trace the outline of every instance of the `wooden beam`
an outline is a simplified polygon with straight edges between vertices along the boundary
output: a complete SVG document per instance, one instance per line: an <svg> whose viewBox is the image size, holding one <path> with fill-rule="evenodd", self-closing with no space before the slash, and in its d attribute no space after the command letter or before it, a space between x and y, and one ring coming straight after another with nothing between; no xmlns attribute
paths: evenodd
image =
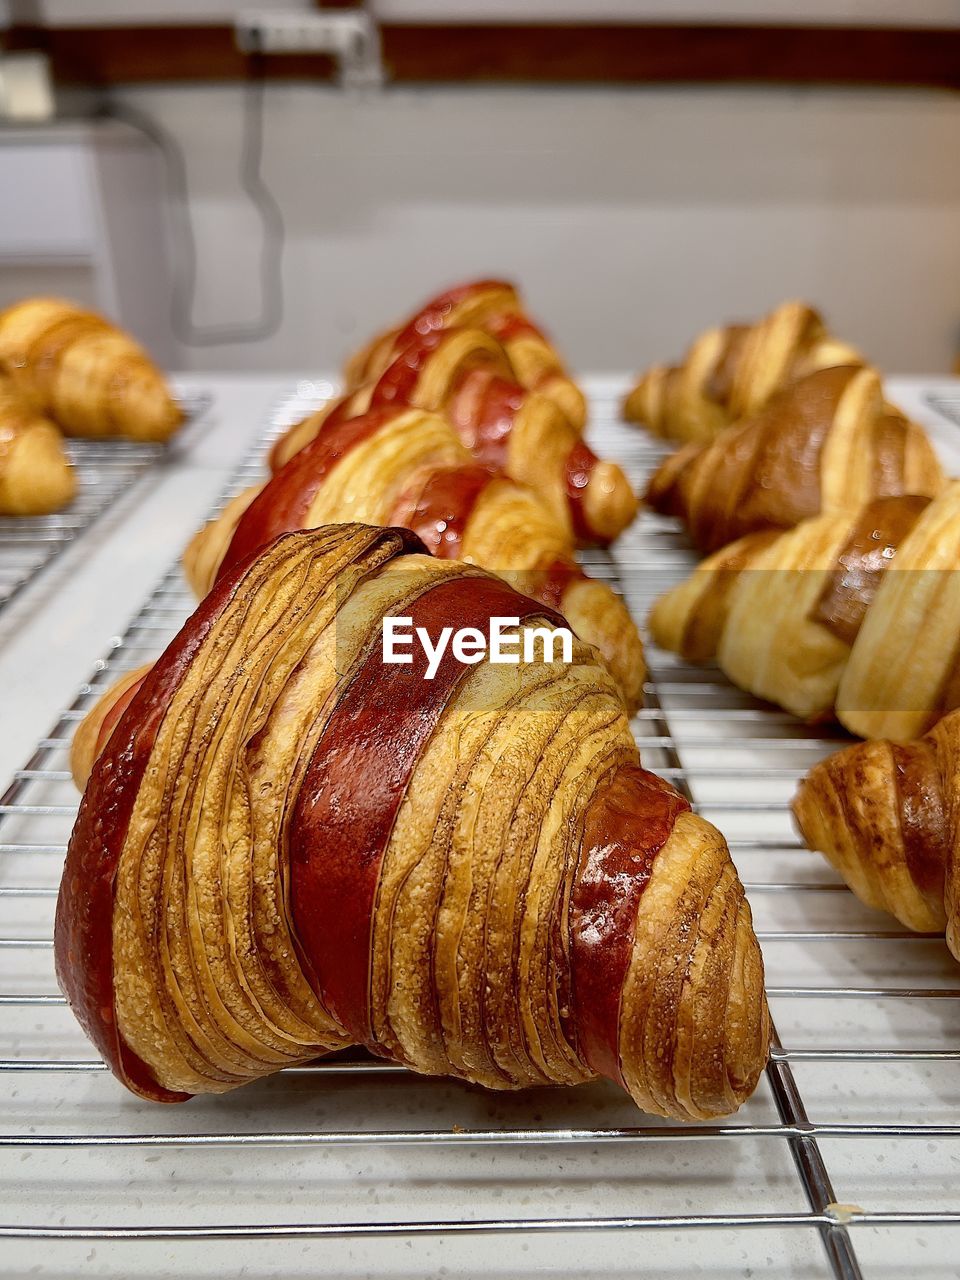
<svg viewBox="0 0 960 1280"><path fill-rule="evenodd" d="M38 48L48 53L55 82L64 85L104 86L119 83L191 82L206 81L223 82L245 79L251 60L238 49L232 26L174 26L78 28L13 28L6 45L13 49ZM332 61L327 57L291 55L262 60L264 72L271 77L295 79L331 78L333 71Z"/></svg>
<svg viewBox="0 0 960 1280"><path fill-rule="evenodd" d="M555 26L395 27L384 32L385 57L399 78L412 80L661 83L694 82L897 84L936 84L960 87L960 31L740 26Z"/></svg>
<svg viewBox="0 0 960 1280"><path fill-rule="evenodd" d="M381 29L388 74L394 82L587 84L722 83L960 86L960 30L838 27L683 26L656 24L615 26L567 24L546 26L432 25L386 25ZM237 80L248 74L248 59L237 50L231 26L196 26L16 28L8 36L10 47L47 49L58 83L96 85L130 82ZM264 61L265 74L276 79L325 79L333 73L329 58L306 56L274 56Z"/></svg>

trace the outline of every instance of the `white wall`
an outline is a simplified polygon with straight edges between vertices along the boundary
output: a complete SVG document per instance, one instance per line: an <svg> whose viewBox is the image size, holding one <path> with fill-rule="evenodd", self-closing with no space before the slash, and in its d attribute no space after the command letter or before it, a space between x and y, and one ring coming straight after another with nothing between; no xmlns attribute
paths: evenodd
<svg viewBox="0 0 960 1280"><path fill-rule="evenodd" d="M269 86L266 175L287 216L287 316L281 333L263 345L183 352L185 365L292 369L329 366L372 330L398 316L436 288L477 272L515 276L573 361L581 368L615 369L678 353L698 328L722 318L754 315L786 296L802 295L823 306L838 332L861 345L891 371L947 370L960 344L960 96L932 92L659 89L564 91L393 89L362 101L321 86ZM257 222L237 189L241 89L234 87L134 88L122 96L161 119L186 148L201 263L198 321L240 320L256 309Z"/></svg>

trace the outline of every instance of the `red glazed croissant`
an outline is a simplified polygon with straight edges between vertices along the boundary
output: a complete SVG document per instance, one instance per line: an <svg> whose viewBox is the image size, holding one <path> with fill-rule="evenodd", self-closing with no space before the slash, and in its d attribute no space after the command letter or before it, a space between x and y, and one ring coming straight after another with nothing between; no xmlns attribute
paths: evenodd
<svg viewBox="0 0 960 1280"><path fill-rule="evenodd" d="M517 379L527 390L539 392L555 402L578 432L583 430L586 419L586 405L582 392L570 377L559 355L544 334L527 315L514 285L497 280L479 280L457 286L430 300L404 324L381 334L353 356L345 368L347 389L352 390L378 378L398 354L427 333L456 326L482 329L503 344Z"/></svg>
<svg viewBox="0 0 960 1280"><path fill-rule="evenodd" d="M427 558L405 532L344 525L286 535L224 577L151 670L96 706L73 764L86 790L71 841L57 907L55 944L58 978L71 1006L117 1076L141 1095L168 1101L229 1089L352 1042L426 1074L450 1075L500 1089L581 1082L599 1074L620 1082L645 1110L683 1119L726 1114L751 1093L767 1055L768 1029L761 959L743 892L721 836L670 787L640 767L619 694L588 648L574 643L571 662L463 663L448 649L432 680L418 648L410 665L386 665L381 650L383 618L409 617L436 644L444 627L486 629L497 616L518 617L522 634L557 617L480 570Z"/></svg>
<svg viewBox="0 0 960 1280"><path fill-rule="evenodd" d="M292 428L274 449L273 465L280 465L317 432L327 417L353 417L371 408L404 405L446 414L476 460L535 490L567 530L568 536L581 544L610 544L636 516L637 501L619 465L598 459L551 400L518 384L504 347L480 329L446 328L431 332L409 344L376 381Z"/></svg>
<svg viewBox="0 0 960 1280"><path fill-rule="evenodd" d="M507 578L519 590L562 612L580 638L594 645L622 689L628 706L635 709L641 699L645 672L641 637L623 601L604 583L590 580L577 565L569 533L531 489L474 462L446 419L436 414L396 407L371 410L355 418L326 418L312 440L280 469L269 483L241 495L194 537L183 559L187 576L200 597L240 559L284 531L343 521L411 527L436 556L477 564Z"/></svg>

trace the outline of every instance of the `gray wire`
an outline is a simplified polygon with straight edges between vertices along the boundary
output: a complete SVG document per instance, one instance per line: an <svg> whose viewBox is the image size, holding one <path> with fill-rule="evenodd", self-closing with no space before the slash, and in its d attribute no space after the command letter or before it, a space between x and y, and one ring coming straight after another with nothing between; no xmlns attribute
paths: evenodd
<svg viewBox="0 0 960 1280"><path fill-rule="evenodd" d="M174 134L148 113L128 103L111 100L102 105L101 114L126 123L154 142L164 158L172 230L173 276L171 323L175 338L184 345L194 347L243 344L261 341L278 332L284 317L283 259L285 232L282 210L262 176L265 83L261 68L255 66L244 91L243 130L239 170L240 185L259 215L262 231L259 264L261 302L259 315L249 323L197 325L193 320L197 288L197 247L191 216L186 163L182 148Z"/></svg>

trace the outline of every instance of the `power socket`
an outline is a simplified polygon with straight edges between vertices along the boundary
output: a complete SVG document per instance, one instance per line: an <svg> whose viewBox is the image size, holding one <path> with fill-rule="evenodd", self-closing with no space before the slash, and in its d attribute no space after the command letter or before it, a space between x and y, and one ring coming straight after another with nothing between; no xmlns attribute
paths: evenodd
<svg viewBox="0 0 960 1280"><path fill-rule="evenodd" d="M322 13L323 12L253 10L240 13L235 20L235 35L238 46L244 53L268 55L317 54L329 55L336 60L342 83L350 85L381 84L383 77L378 28L368 12L359 9Z"/></svg>

